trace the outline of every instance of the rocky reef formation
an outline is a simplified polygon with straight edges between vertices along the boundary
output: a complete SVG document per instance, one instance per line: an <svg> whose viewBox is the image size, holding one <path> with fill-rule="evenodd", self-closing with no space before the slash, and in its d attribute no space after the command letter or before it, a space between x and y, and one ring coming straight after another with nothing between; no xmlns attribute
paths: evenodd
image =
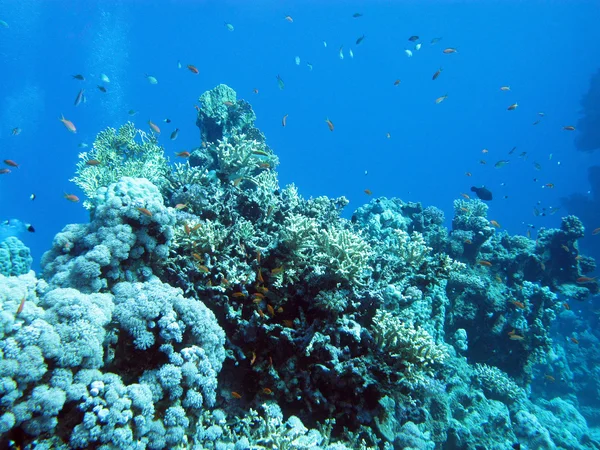
<svg viewBox="0 0 600 450"><path fill-rule="evenodd" d="M479 200L456 200L451 230L445 229L442 210L396 199L378 198L356 210L350 221L340 217L346 198L302 198L294 186L280 187L275 170L279 161L255 125L251 106L223 84L201 96L197 122L203 139L186 163L168 167L165 157L156 159L150 176L146 165L119 161L131 170L116 177L100 158L92 173L80 164L76 179L81 186L96 186L88 194L91 223L64 227L43 259L43 280L30 274L1 279L0 439L47 448L171 448L178 447L226 449L287 448L420 448L472 448L505 449L518 440L534 448L593 448L594 439L574 406L560 399L534 403L528 396L539 367L549 367L556 363L551 327L567 307L598 291L597 284L582 277L595 268L593 259L580 254L577 242L585 231L576 216L565 217L559 230L541 230L538 241L501 232L486 218L487 206ZM118 157L145 160L136 145L151 145L146 151L162 155L155 137L144 137L129 124L121 131L101 132L93 150L106 154L132 148ZM554 425L568 416L579 424L562 431Z"/></svg>

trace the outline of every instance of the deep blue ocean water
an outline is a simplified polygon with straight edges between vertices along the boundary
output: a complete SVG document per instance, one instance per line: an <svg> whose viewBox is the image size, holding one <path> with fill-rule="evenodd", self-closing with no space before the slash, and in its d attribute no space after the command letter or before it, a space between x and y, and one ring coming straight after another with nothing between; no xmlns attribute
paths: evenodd
<svg viewBox="0 0 600 450"><path fill-rule="evenodd" d="M156 2L34 1L1 1L0 17L9 27L0 27L0 160L12 159L21 166L0 177L1 219L18 218L34 225L37 232L20 237L32 250L36 269L53 236L65 225L89 220L84 206L64 200L65 192L84 196L69 180L74 174L81 142L91 145L97 133L108 126L117 127L129 120L145 130L150 119L163 129L159 140L173 162L176 152L199 146L195 106L199 95L223 82L252 104L258 117L257 123L280 160L280 184L295 183L303 196L346 196L351 200L345 215L371 199L363 190L371 190L373 196L396 197L442 208L450 224L453 201L473 185L486 185L494 194L488 215L511 233L525 234L528 226L558 226L565 208L554 215L534 217L532 210L559 206L561 197L589 191L587 169L600 161L598 154L577 151L574 142L577 132L563 131L563 126L576 124L581 112L580 101L600 63L600 1L489 1L333 2L203 1ZM69 133L59 120L62 114L77 126L77 134ZM87 102L75 108L73 102L80 88L85 88ZM149 85L145 74L158 78L158 85ZM200 69L197 76L185 68L189 63ZM511 162L500 169L493 165L504 158ZM169 134L179 127L179 139L170 141ZM278 89L277 74L285 81L285 90ZM443 48L458 48L457 54L443 54ZM72 79L75 73L85 75L85 82ZM336 126L332 133L326 125L326 117ZM589 230L600 226L599 222L585 223ZM446 94L448 99L436 105L435 99ZM440 67L444 69L435 81L431 77ZM23 131L16 137L11 134L16 126ZM520 105L513 112L506 109L513 103ZM101 81L100 74L108 75L110 83ZM287 126L281 127L282 117L287 114ZM106 94L96 88L106 86ZM527 159L517 157L527 151Z"/></svg>

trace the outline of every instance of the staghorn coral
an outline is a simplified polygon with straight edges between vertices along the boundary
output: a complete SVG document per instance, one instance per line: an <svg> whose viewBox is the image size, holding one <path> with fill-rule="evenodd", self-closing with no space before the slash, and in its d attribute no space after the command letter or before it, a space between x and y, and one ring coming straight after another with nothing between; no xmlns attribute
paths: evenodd
<svg viewBox="0 0 600 450"><path fill-rule="evenodd" d="M160 188L164 188L168 186L167 176L170 171L162 147L158 145L156 135L147 135L144 131L136 129L133 123L129 122L117 129L108 128L98 134L91 150L80 154L75 177L70 180L83 190L88 198L92 198L100 187L106 187L124 177L145 178ZM93 205L87 200L83 205L90 210ZM96 165L90 164L89 161L99 161Z"/></svg>
<svg viewBox="0 0 600 450"><path fill-rule="evenodd" d="M474 369L474 376L476 380L490 398L500 400L506 402L515 402L524 399L526 395L525 391L518 385L503 371L496 367L477 363Z"/></svg>
<svg viewBox="0 0 600 450"><path fill-rule="evenodd" d="M403 374L406 380L410 382L415 382L423 379L424 375L432 375L434 367L442 363L449 354L443 345L436 344L432 337L425 329L402 321L391 313L378 309L373 320L372 332L375 343L381 351L386 353L388 357L396 361L396 365Z"/></svg>

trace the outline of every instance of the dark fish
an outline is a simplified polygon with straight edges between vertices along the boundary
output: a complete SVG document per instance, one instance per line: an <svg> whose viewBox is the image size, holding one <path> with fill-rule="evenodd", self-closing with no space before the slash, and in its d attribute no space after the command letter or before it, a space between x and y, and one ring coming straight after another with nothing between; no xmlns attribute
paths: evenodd
<svg viewBox="0 0 600 450"><path fill-rule="evenodd" d="M74 105L77 106L83 102L85 97L84 96L84 89L81 89L77 95L75 100Z"/></svg>
<svg viewBox="0 0 600 450"><path fill-rule="evenodd" d="M363 16L363 14L361 13L354 13L352 17L354 18L358 18Z"/></svg>
<svg viewBox="0 0 600 450"><path fill-rule="evenodd" d="M84 81L85 79L83 75L79 74L75 75L72 75L73 79L78 79L76 80Z"/></svg>
<svg viewBox="0 0 600 450"><path fill-rule="evenodd" d="M97 87L101 92L106 93L107 91L107 90L104 86L98 85Z"/></svg>
<svg viewBox="0 0 600 450"><path fill-rule="evenodd" d="M443 70L441 67L434 73L434 74L432 77L432 80L436 80Z"/></svg>
<svg viewBox="0 0 600 450"><path fill-rule="evenodd" d="M179 130L177 127L171 134L170 137L171 140L173 140L177 139Z"/></svg>
<svg viewBox="0 0 600 450"><path fill-rule="evenodd" d="M492 193L487 188L483 187L479 188L474 186L469 189L476 194L479 199L486 201L491 201L492 199Z"/></svg>
<svg viewBox="0 0 600 450"><path fill-rule="evenodd" d="M280 90L282 90L286 87L285 86L283 79L279 76L281 75L277 75L277 79L278 85Z"/></svg>
<svg viewBox="0 0 600 450"><path fill-rule="evenodd" d="M508 154L510 155L513 154L517 147L516 146L514 147L510 150Z"/></svg>
<svg viewBox="0 0 600 450"><path fill-rule="evenodd" d="M171 123L171 119L167 118L166 117L163 121L166 123Z"/></svg>
<svg viewBox="0 0 600 450"><path fill-rule="evenodd" d="M414 35L410 37L409 38L408 40L412 42L414 42L418 40L419 38L419 36Z"/></svg>
<svg viewBox="0 0 600 450"><path fill-rule="evenodd" d="M358 45L364 40L365 36L364 34L356 40L356 45Z"/></svg>

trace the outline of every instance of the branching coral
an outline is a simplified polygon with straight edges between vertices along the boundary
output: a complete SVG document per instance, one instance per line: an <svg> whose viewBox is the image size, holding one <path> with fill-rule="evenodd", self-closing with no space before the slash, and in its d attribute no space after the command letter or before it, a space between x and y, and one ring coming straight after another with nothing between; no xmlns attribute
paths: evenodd
<svg viewBox="0 0 600 450"><path fill-rule="evenodd" d="M376 345L391 358L395 360L398 367L409 382L421 380L424 374L432 375L434 366L441 364L448 355L446 348L442 345L436 344L432 336L423 328L404 322L394 315L378 308L373 321L372 332Z"/></svg>
<svg viewBox="0 0 600 450"><path fill-rule="evenodd" d="M498 399L504 401L514 402L525 398L525 391L512 380L505 372L494 366L490 366L486 364L476 364L474 371L475 378L487 394L493 399Z"/></svg>
<svg viewBox="0 0 600 450"><path fill-rule="evenodd" d="M117 130L113 128L109 128L99 133L93 145L92 150L80 154L75 177L71 181L81 188L89 198L93 197L99 187L105 187L125 176L136 178L146 178L160 188L166 187L168 182L166 177L169 171L162 147L158 145L156 136L148 135L144 132L136 129L133 123L129 122ZM87 201L84 206L91 208L91 204Z"/></svg>

